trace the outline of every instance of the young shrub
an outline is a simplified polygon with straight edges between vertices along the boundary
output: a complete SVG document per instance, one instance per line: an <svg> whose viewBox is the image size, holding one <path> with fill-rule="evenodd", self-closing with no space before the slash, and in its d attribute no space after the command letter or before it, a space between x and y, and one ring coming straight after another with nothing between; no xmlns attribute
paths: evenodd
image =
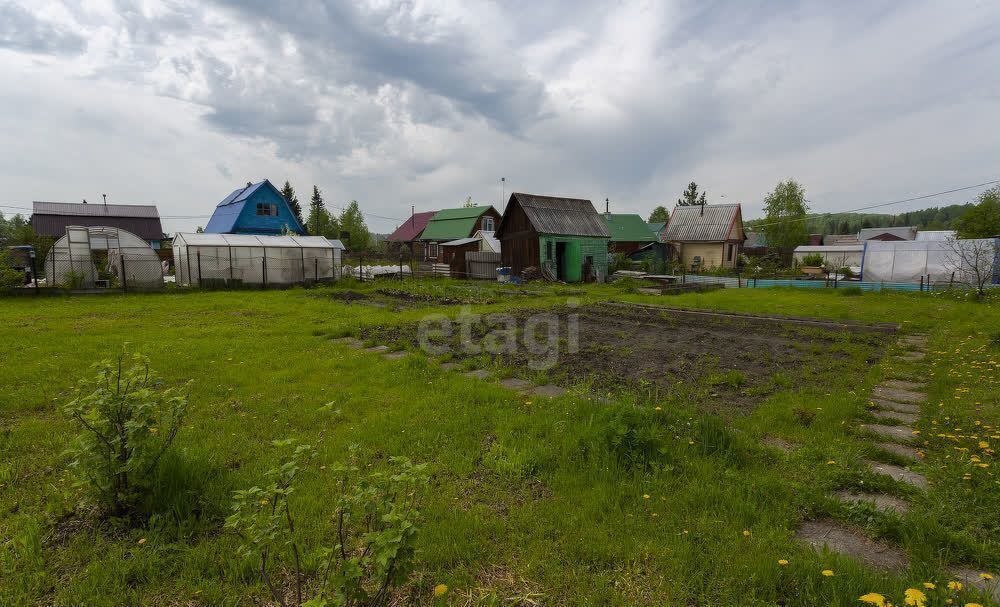
<svg viewBox="0 0 1000 607"><path fill-rule="evenodd" d="M78 425L80 432L68 451L72 459L70 465L78 474L81 485L88 488L99 505L114 517L132 514L138 499L149 491L151 480L163 455L171 446L187 412L188 402L186 396L164 386L150 370L147 358L137 353L130 356L124 351L117 358L104 360L94 366L95 374L78 382L75 398L63 407L63 413Z"/></svg>
<svg viewBox="0 0 1000 607"><path fill-rule="evenodd" d="M281 451L278 465L267 472L268 485L235 492L233 510L225 525L243 537L241 552L257 561L259 575L278 605L289 607L284 591L276 586L271 573L275 562L283 556L290 561L294 576L294 606L327 607L346 605L369 607L385 605L393 588L406 579L412 569L416 536L420 519L419 500L429 481L425 464L415 465L408 458L392 457L386 470L371 471L357 464L354 449L348 462L333 468L340 494L329 533L317 551L319 577L306 584L302 568L303 553L302 538L296 533L294 512L289 499L294 493L296 476L316 452L308 445L295 446L292 438L272 443Z"/></svg>
<svg viewBox="0 0 1000 607"><path fill-rule="evenodd" d="M809 254L804 256L802 260L801 265L808 267L820 267L824 265L824 259L822 255L813 253L815 254Z"/></svg>

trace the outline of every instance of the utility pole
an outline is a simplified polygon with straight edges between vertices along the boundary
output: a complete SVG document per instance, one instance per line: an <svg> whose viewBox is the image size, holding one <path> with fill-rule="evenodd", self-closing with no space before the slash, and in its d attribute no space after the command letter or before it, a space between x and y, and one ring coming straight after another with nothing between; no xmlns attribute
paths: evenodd
<svg viewBox="0 0 1000 607"><path fill-rule="evenodd" d="M107 204L107 200L106 202L107 194L102 194L104 205L106 208Z"/></svg>
<svg viewBox="0 0 1000 607"><path fill-rule="evenodd" d="M500 182L501 180L501 193L500 206L503 208L505 205L505 177L501 177Z"/></svg>

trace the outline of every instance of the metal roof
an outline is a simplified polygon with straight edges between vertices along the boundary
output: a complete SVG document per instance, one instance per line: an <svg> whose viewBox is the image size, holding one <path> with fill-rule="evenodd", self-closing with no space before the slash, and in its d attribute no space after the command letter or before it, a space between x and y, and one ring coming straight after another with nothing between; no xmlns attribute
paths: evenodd
<svg viewBox="0 0 1000 607"><path fill-rule="evenodd" d="M740 213L740 204L720 204L710 205L675 206L667 226L665 240L677 242L720 242L726 240L733 223Z"/></svg>
<svg viewBox="0 0 1000 607"><path fill-rule="evenodd" d="M666 226L666 222L646 222L649 229L655 233L658 233L663 230Z"/></svg>
<svg viewBox="0 0 1000 607"><path fill-rule="evenodd" d="M657 236L639 214L614 214L606 213L601 216L606 225L611 236L611 242L653 242L657 240Z"/></svg>
<svg viewBox="0 0 1000 607"><path fill-rule="evenodd" d="M925 231L918 231L915 238L916 241L945 241L956 237L956 231L952 230L929 230Z"/></svg>
<svg viewBox="0 0 1000 607"><path fill-rule="evenodd" d="M859 252L864 251L864 246L862 243L857 245L803 245L799 246L794 249L794 253L811 253L834 252Z"/></svg>
<svg viewBox="0 0 1000 607"><path fill-rule="evenodd" d="M538 233L610 238L611 234L590 200L536 195L524 193L513 193L510 197L519 203L532 225Z"/></svg>
<svg viewBox="0 0 1000 607"><path fill-rule="evenodd" d="M233 232L247 200L254 195L257 191L266 186L270 188L285 202L294 225L287 226L300 234L305 232L304 226L300 225L298 220L284 196L267 178L255 184L249 184L232 192L218 204L216 209L204 228L206 232L215 233L228 233Z"/></svg>
<svg viewBox="0 0 1000 607"><path fill-rule="evenodd" d="M342 243L338 240L332 240L319 236L299 236L295 235L273 236L242 234L201 233L177 233L174 237L174 246L204 246L237 247L331 248L344 248Z"/></svg>
<svg viewBox="0 0 1000 607"><path fill-rule="evenodd" d="M420 240L429 240L448 241L469 236L476 227L480 216L491 210L496 211L492 206L479 206L475 207L466 207L440 210L430 219L420 235Z"/></svg>
<svg viewBox="0 0 1000 607"><path fill-rule="evenodd" d="M489 231L479 230L473 235L476 237L481 238L490 250L497 253L501 252L501 244L495 235L495 231Z"/></svg>
<svg viewBox="0 0 1000 607"><path fill-rule="evenodd" d="M98 217L159 218L156 206L152 205L136 205L89 203L74 203L33 201L33 214L42 215L60 215Z"/></svg>
<svg viewBox="0 0 1000 607"><path fill-rule="evenodd" d="M415 213L403 223L397 227L395 231L387 237L387 241L394 242L408 242L416 239L424 229L429 221L437 212L437 211Z"/></svg>
<svg viewBox="0 0 1000 607"><path fill-rule="evenodd" d="M458 246L475 242L479 242L479 238L475 237L467 237L463 238L441 243L440 242L440 246Z"/></svg>
<svg viewBox="0 0 1000 607"><path fill-rule="evenodd" d="M889 234L905 240L914 240L918 229L914 226L905 226L903 227L891 227L865 228L861 229L858 235L858 239L862 241L873 239L884 234Z"/></svg>

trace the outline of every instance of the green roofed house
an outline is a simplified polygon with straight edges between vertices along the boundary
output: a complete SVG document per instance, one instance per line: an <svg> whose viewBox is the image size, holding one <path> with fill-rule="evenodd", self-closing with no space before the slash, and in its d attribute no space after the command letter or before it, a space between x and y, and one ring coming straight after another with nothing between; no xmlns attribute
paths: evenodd
<svg viewBox="0 0 1000 607"><path fill-rule="evenodd" d="M667 222L648 222L646 224L656 237L658 242L666 243L665 237Z"/></svg>
<svg viewBox="0 0 1000 607"><path fill-rule="evenodd" d="M479 230L493 232L500 221L500 215L493 206L474 206L440 210L431 217L414 244L415 259L422 261L440 261L448 263L441 259L443 252L440 246L442 243L471 237Z"/></svg>
<svg viewBox="0 0 1000 607"><path fill-rule="evenodd" d="M503 265L509 267L512 276L538 275L567 282L593 281L602 282L606 280L608 269L608 241L611 236L606 225L590 200L512 193L496 234L501 243L501 256Z"/></svg>
<svg viewBox="0 0 1000 607"><path fill-rule="evenodd" d="M613 253L622 253L627 255L650 243L657 242L657 237L640 215L636 214L617 214L605 213L601 216L608 229L611 237L609 243L609 251Z"/></svg>

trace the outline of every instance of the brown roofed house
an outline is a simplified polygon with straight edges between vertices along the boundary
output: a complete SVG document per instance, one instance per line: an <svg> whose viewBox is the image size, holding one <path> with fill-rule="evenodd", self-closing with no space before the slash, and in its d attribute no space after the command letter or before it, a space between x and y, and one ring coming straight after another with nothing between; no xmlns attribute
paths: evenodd
<svg viewBox="0 0 1000 607"><path fill-rule="evenodd" d="M678 206L674 208L667 226L665 239L676 248L678 257L686 270L697 271L718 267L730 268L735 267L742 246L746 238L742 220L740 204Z"/></svg>

